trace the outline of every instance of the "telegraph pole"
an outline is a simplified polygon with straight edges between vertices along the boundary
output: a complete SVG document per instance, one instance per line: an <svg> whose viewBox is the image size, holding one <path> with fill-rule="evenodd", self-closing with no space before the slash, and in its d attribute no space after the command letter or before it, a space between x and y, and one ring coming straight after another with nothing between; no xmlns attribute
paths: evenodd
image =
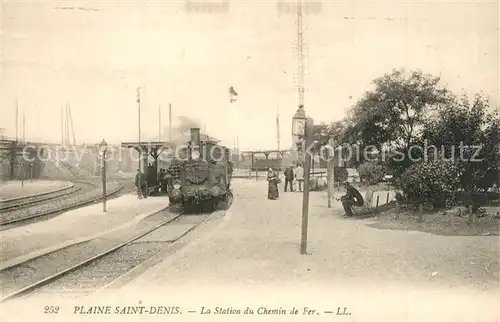
<svg viewBox="0 0 500 322"><path fill-rule="evenodd" d="M16 119L15 130L16 132L15 137L16 145L18 141L18 98L16 98L16 102L15 119Z"/></svg>
<svg viewBox="0 0 500 322"><path fill-rule="evenodd" d="M137 87L137 97L136 101L138 105L138 142L140 146L141 140L141 107L140 102L141 104L140 97L140 87Z"/></svg>
<svg viewBox="0 0 500 322"><path fill-rule="evenodd" d="M169 105L169 141L172 141L173 137L172 139L172 107L170 102Z"/></svg>
<svg viewBox="0 0 500 322"><path fill-rule="evenodd" d="M279 107L277 112L276 119L276 123L277 139L277 150L280 151L280 131L279 114Z"/></svg>
<svg viewBox="0 0 500 322"><path fill-rule="evenodd" d="M64 146L64 125L63 121L64 123L63 116L63 107L61 104L61 120L60 118L61 124L61 146Z"/></svg>
<svg viewBox="0 0 500 322"><path fill-rule="evenodd" d="M68 114L69 124L71 127L71 131L73 140L73 144L76 148L76 139L74 129L73 121L72 118L71 107L68 103ZM69 134L68 135L69 137ZM68 140L69 142L69 139Z"/></svg>
<svg viewBox="0 0 500 322"><path fill-rule="evenodd" d="M26 129L25 124L26 126L25 121L25 112L23 112L23 142L26 142Z"/></svg>
<svg viewBox="0 0 500 322"><path fill-rule="evenodd" d="M141 140L141 120L140 101L140 87L137 87L137 97L136 101L138 105L138 147L139 151L138 151L140 156L139 157L139 170L141 170L142 153Z"/></svg>
<svg viewBox="0 0 500 322"><path fill-rule="evenodd" d="M159 124L158 122L159 138L159 142L161 142L161 107L159 104L158 108L158 112L159 116L158 115L158 120Z"/></svg>

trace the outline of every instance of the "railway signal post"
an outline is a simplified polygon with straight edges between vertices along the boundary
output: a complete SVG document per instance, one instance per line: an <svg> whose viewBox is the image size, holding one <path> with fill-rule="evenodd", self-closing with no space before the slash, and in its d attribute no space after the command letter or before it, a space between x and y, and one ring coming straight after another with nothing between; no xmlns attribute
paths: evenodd
<svg viewBox="0 0 500 322"><path fill-rule="evenodd" d="M101 173L102 177L103 200L103 212L106 212L106 160L107 144L105 140L103 139L99 145L99 149L101 153L102 157L102 169Z"/></svg>

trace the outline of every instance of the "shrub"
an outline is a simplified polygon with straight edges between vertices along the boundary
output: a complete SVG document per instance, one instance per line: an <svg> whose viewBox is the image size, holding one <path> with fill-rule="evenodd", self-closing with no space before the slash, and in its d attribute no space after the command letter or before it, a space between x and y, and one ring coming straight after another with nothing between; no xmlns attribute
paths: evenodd
<svg viewBox="0 0 500 322"><path fill-rule="evenodd" d="M358 167L358 171L361 181L369 185L373 185L379 182L383 179L385 172L385 168L383 165L376 162L371 161L369 162L365 162Z"/></svg>
<svg viewBox="0 0 500 322"><path fill-rule="evenodd" d="M438 161L416 163L407 169L403 174L401 180L401 187L406 199L409 203L416 204L427 202L431 202L436 209L452 206L458 193L458 188L460 184L460 170L451 162L447 161L437 160Z"/></svg>

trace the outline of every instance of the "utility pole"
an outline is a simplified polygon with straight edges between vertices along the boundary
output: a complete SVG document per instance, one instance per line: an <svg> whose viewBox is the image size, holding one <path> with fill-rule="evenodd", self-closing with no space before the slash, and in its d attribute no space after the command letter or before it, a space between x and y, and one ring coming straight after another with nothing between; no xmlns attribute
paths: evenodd
<svg viewBox="0 0 500 322"><path fill-rule="evenodd" d="M62 121L63 127L62 131L63 135L63 146L66 146L67 144L67 108L66 104L63 104L63 108L62 106L63 112L63 119Z"/></svg>
<svg viewBox="0 0 500 322"><path fill-rule="evenodd" d="M140 99L140 87L137 87L137 97L136 101L138 105L138 139L139 159L139 170L141 170L141 163L143 155L142 151L141 142L141 122ZM144 172L146 168L146 167L145 163L144 166Z"/></svg>
<svg viewBox="0 0 500 322"><path fill-rule="evenodd" d="M67 106L65 103L63 106L63 146L66 146L67 144Z"/></svg>
<svg viewBox="0 0 500 322"><path fill-rule="evenodd" d="M169 141L172 141L173 137L172 139L172 107L170 102L169 105Z"/></svg>
<svg viewBox="0 0 500 322"><path fill-rule="evenodd" d="M161 107L159 104L158 109L158 127L159 133L158 131L159 135L159 142L161 142Z"/></svg>
<svg viewBox="0 0 500 322"><path fill-rule="evenodd" d="M61 146L65 145L64 144L64 128L63 121L64 123L63 118L63 106L61 106Z"/></svg>
<svg viewBox="0 0 500 322"><path fill-rule="evenodd" d="M16 102L15 119L16 119L15 130L16 132L15 137L16 145L18 141L18 98L16 98Z"/></svg>
<svg viewBox="0 0 500 322"><path fill-rule="evenodd" d="M73 139L73 144L76 148L76 140L75 135L73 122L72 117L71 108L69 104L68 105L68 112L69 122L71 127L71 131ZM69 139L68 140L69 142Z"/></svg>
<svg viewBox="0 0 500 322"><path fill-rule="evenodd" d="M25 125L26 127L25 120L25 112L23 112L23 142L26 142L26 130Z"/></svg>
<svg viewBox="0 0 500 322"><path fill-rule="evenodd" d="M276 115L276 123L277 139L277 150L280 151L280 131L279 114L279 108L278 111Z"/></svg>
<svg viewBox="0 0 500 322"><path fill-rule="evenodd" d="M140 102L141 104L140 97L140 87L137 87L137 97L136 101L138 105L138 142L140 146L141 140L141 107Z"/></svg>
<svg viewBox="0 0 500 322"><path fill-rule="evenodd" d="M69 113L69 105L67 102L66 107L66 116L65 120L66 124L66 141L68 146L71 146L70 134L70 130Z"/></svg>

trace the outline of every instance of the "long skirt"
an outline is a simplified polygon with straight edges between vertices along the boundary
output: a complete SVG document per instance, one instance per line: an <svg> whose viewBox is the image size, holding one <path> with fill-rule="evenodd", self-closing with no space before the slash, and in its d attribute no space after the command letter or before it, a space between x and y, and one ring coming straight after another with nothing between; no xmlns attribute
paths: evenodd
<svg viewBox="0 0 500 322"><path fill-rule="evenodd" d="M277 183L273 181L270 181L268 185L268 199L274 200L279 198L279 192Z"/></svg>

